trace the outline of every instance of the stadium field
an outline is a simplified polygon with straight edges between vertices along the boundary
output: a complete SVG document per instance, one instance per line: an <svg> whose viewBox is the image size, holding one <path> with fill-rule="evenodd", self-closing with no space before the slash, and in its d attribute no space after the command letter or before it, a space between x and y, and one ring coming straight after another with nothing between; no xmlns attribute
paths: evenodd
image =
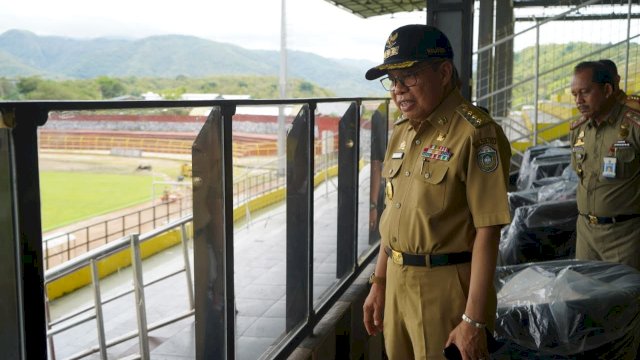
<svg viewBox="0 0 640 360"><path fill-rule="evenodd" d="M41 171L40 176L41 204L42 212L42 222L43 232L95 216L142 203L151 199L152 187L152 175L133 175L78 172L55 172Z"/></svg>
<svg viewBox="0 0 640 360"><path fill-rule="evenodd" d="M151 200L153 193L157 198L163 192L162 184L154 188L153 181L175 181L179 176L182 165L190 160L181 159L149 158L135 158L90 154L55 152L40 152L40 181L43 233L77 222L144 203ZM233 173L234 179L242 179L248 174L256 174L262 170L255 170L264 158L245 161L241 167L234 167ZM185 182L190 182L191 178L185 178ZM150 169L139 170L143 166Z"/></svg>

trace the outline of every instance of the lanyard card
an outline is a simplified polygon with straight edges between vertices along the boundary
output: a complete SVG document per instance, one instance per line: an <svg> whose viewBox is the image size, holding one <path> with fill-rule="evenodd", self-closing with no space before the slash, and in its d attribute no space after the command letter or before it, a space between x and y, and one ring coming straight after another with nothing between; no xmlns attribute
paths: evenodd
<svg viewBox="0 0 640 360"><path fill-rule="evenodd" d="M603 169L602 176L608 178L615 178L616 176L616 158L614 157L604 157L603 160Z"/></svg>

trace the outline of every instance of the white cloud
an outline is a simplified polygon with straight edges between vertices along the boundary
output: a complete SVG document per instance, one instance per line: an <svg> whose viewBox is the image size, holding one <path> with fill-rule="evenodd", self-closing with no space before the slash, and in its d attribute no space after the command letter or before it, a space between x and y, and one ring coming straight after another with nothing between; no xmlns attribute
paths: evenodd
<svg viewBox="0 0 640 360"><path fill-rule="evenodd" d="M245 48L278 50L280 46L280 0L184 0L169 2L161 2L149 0L113 0L100 2L77 0L46 1L42 0L5 1L0 12L0 33L10 29L28 30L40 35L55 35L79 38L110 37L140 38L152 35L169 34L193 35L215 41L234 43ZM391 31L399 26L410 23L425 23L425 13L417 12L363 19L336 7L323 0L288 0L287 5L287 45L291 49L313 52L325 57L344 58L360 58L372 61L381 61L384 42Z"/></svg>

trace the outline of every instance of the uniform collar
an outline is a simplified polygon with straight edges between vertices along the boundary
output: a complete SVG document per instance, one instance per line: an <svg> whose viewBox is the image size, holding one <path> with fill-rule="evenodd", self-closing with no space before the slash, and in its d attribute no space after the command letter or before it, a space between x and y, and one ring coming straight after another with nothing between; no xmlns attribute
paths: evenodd
<svg viewBox="0 0 640 360"><path fill-rule="evenodd" d="M610 125L614 125L617 121L618 118L624 107L624 103L620 103L619 101L615 101L612 107L602 121L598 124L592 119L591 118L590 123L595 127L601 126L602 124L606 123Z"/></svg>
<svg viewBox="0 0 640 360"><path fill-rule="evenodd" d="M441 103L435 110L426 120L435 128L443 133L447 133L448 131L457 106L464 100L458 88L453 88Z"/></svg>
<svg viewBox="0 0 640 360"><path fill-rule="evenodd" d="M458 88L454 88L447 94L443 100L427 118L421 122L417 130L418 131L424 127L425 123L429 123L440 132L447 133L456 108L463 100L462 96Z"/></svg>

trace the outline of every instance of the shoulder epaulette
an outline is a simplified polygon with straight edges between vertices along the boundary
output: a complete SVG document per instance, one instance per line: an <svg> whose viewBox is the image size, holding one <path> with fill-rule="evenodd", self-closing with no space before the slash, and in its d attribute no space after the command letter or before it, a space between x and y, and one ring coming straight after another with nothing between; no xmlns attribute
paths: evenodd
<svg viewBox="0 0 640 360"><path fill-rule="evenodd" d="M491 117L485 112L472 105L462 104L455 108L457 112L463 117L472 125L477 128L482 126L493 121Z"/></svg>
<svg viewBox="0 0 640 360"><path fill-rule="evenodd" d="M636 95L628 95L625 100L625 105L635 110L640 110L640 97Z"/></svg>
<svg viewBox="0 0 640 360"><path fill-rule="evenodd" d="M623 115L623 119L629 122L635 126L640 127L640 112L636 110L632 109L628 109Z"/></svg>
<svg viewBox="0 0 640 360"><path fill-rule="evenodd" d="M570 130L573 130L577 128L581 125L588 121L588 118L584 117L581 117L580 119L573 121L570 125Z"/></svg>
<svg viewBox="0 0 640 360"><path fill-rule="evenodd" d="M392 124L395 126L400 124L408 120L408 118L407 118L402 115Z"/></svg>

